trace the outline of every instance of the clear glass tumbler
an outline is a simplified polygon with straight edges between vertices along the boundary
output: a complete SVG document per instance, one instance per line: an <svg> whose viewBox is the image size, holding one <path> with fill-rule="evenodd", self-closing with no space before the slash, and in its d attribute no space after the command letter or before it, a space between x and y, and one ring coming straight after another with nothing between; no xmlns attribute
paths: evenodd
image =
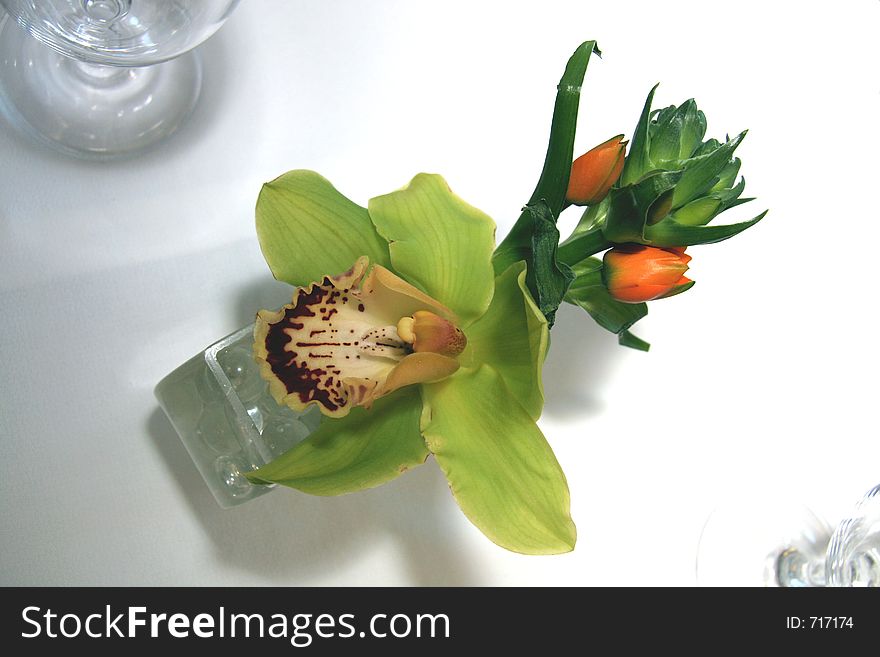
<svg viewBox="0 0 880 657"><path fill-rule="evenodd" d="M284 453L309 436L319 425L322 414L314 407L302 414L278 405L268 392L268 385L262 378L252 354L253 326L248 326L220 340L173 371L155 387L155 396L171 421L200 473L219 504L224 508L238 505L270 491L272 486L250 484L244 473L258 468Z"/></svg>

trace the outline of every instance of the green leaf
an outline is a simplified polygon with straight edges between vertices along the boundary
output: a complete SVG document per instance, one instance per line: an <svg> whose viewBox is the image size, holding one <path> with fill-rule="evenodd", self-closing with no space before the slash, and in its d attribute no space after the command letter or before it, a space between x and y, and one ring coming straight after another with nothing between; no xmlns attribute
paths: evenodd
<svg viewBox="0 0 880 657"><path fill-rule="evenodd" d="M657 246L665 247L678 246L687 246L720 242L736 235L756 224L767 214L766 210L751 220L730 225L710 226L693 226L680 224L668 219L656 225L647 227L645 231L646 243Z"/></svg>
<svg viewBox="0 0 880 657"><path fill-rule="evenodd" d="M310 494L327 496L344 494L376 486L395 478L407 469L423 464L428 454L419 432L419 420L422 406L417 386L409 386L377 401L371 409L354 408L349 415L339 419L325 418L316 431L310 437L267 465L246 475L251 482L259 484L281 484Z"/></svg>
<svg viewBox="0 0 880 657"><path fill-rule="evenodd" d="M720 181L720 176L729 174L728 165L731 161L732 154L748 132L744 131L735 138L721 145L711 153L693 158L686 163L685 169L680 181L676 187L673 202L673 208L678 208L692 200L708 192L714 185Z"/></svg>
<svg viewBox="0 0 880 657"><path fill-rule="evenodd" d="M727 209L739 203L755 199L744 199L738 202L738 198L744 190L745 186L745 178L741 177L740 182L736 185L729 188L715 189L708 195L711 197L717 197L722 203L723 208Z"/></svg>
<svg viewBox="0 0 880 657"><path fill-rule="evenodd" d="M648 125L649 147L649 160L655 167L665 169L680 169L680 162L691 157L694 152L700 145L706 130L706 116L698 109L694 99L689 99L678 107L670 106L660 111L656 119Z"/></svg>
<svg viewBox="0 0 880 657"><path fill-rule="evenodd" d="M591 55L595 54L601 57L601 53L595 41L586 41L579 46L570 58L558 85L549 141L543 169L538 182L528 203L533 203L545 198L554 216L558 216L564 206L572 162L577 119L581 89Z"/></svg>
<svg viewBox="0 0 880 657"><path fill-rule="evenodd" d="M585 209L578 223L570 235L560 246L572 241L584 233L590 233L601 228L604 224L610 203L610 195L607 195L600 203L589 206Z"/></svg>
<svg viewBox="0 0 880 657"><path fill-rule="evenodd" d="M674 189L669 189L660 194L649 206L646 215L646 225L652 225L661 221L670 213Z"/></svg>
<svg viewBox="0 0 880 657"><path fill-rule="evenodd" d="M548 327L552 329L556 312L574 276L569 266L557 261L557 252L560 233L556 227L555 219L545 201L540 201L527 207L527 211L531 213L534 223L531 254L531 267L527 273L528 286L540 310L547 319Z"/></svg>
<svg viewBox="0 0 880 657"><path fill-rule="evenodd" d="M619 345L646 352L650 350L650 344L634 335L627 330L623 330L618 336Z"/></svg>
<svg viewBox="0 0 880 657"><path fill-rule="evenodd" d="M681 137L684 121L684 113L677 108L672 106L661 111L654 122L649 125L649 160L655 168L669 168L667 164L676 162L680 159Z"/></svg>
<svg viewBox="0 0 880 657"><path fill-rule="evenodd" d="M601 278L603 263L602 259L594 257L589 257L572 265L572 270L576 277L570 289L572 291L585 286L591 286L597 284L601 284Z"/></svg>
<svg viewBox="0 0 880 657"><path fill-rule="evenodd" d="M659 84L658 82L649 92L630 144L623 171L619 182L620 186L626 186L634 183L652 168L649 157L649 145L648 129L651 117L651 106L654 94Z"/></svg>
<svg viewBox="0 0 880 657"><path fill-rule="evenodd" d="M740 158L732 158L734 159L727 163L720 173L718 182L713 186L712 191L720 191L732 187L741 166L741 162Z"/></svg>
<svg viewBox="0 0 880 657"><path fill-rule="evenodd" d="M599 227L587 232L574 233L560 245L557 254L557 260L570 266L583 260L588 257L605 250L613 246L606 238Z"/></svg>
<svg viewBox="0 0 880 657"><path fill-rule="evenodd" d="M632 346L623 335L634 324L649 313L647 303L628 304L618 301L611 296L602 280L602 260L595 258L588 258L572 267L576 276L565 297L566 302L579 306L589 313L598 324L607 330L618 335L621 345Z"/></svg>
<svg viewBox="0 0 880 657"><path fill-rule="evenodd" d="M707 224L714 217L721 206L721 200L710 196L698 198L675 211L671 217L678 224L695 226Z"/></svg>
<svg viewBox="0 0 880 657"><path fill-rule="evenodd" d="M750 202L755 200L755 197L735 198L735 197L730 200L726 200L722 199L722 212L742 204ZM743 184L745 179L742 179ZM720 214L720 212L715 215Z"/></svg>
<svg viewBox="0 0 880 657"><path fill-rule="evenodd" d="M422 417L422 430L426 443L446 476L453 494L463 512L490 540L509 550L526 554L554 554L572 551L576 540L576 530L570 516L570 498L565 476L544 436L530 416L511 395L498 373L488 364L473 370L464 370L441 382L423 386L425 408Z"/></svg>
<svg viewBox="0 0 880 657"><path fill-rule="evenodd" d="M701 144L694 153L692 157L698 157L710 154L719 148L721 144L718 140L714 138L710 138Z"/></svg>
<svg viewBox="0 0 880 657"><path fill-rule="evenodd" d="M706 225L723 212L738 205L754 200L753 198L739 198L745 187L745 181L744 176L737 185L731 188L724 188L713 191L707 195L696 199L675 211L670 217L675 223L689 225Z"/></svg>
<svg viewBox="0 0 880 657"><path fill-rule="evenodd" d="M564 207L572 163L580 94L585 74L592 54L601 55L595 41L586 41L577 48L568 61L563 75L558 85L545 162L538 182L527 205L536 203L542 199L546 201L554 217L558 217ZM496 274L502 273L513 263L520 260L529 261L529 251L531 247L532 219L528 211L523 211L511 230L497 248L493 261Z"/></svg>
<svg viewBox="0 0 880 657"><path fill-rule="evenodd" d="M610 193L611 198L608 212L602 231L607 240L614 243L643 242L650 210L655 202L665 193L675 188L682 174L679 170L674 172L654 172L635 183L618 189L612 189Z"/></svg>
<svg viewBox="0 0 880 657"><path fill-rule="evenodd" d="M495 279L495 293L488 311L467 331L468 345L473 351L473 361L477 364L488 363L499 373L513 396L534 420L541 416L544 400L542 381L542 369L548 347L549 333L546 319L533 300L526 286L526 267L523 261L512 265Z"/></svg>
<svg viewBox="0 0 880 657"><path fill-rule="evenodd" d="M664 295L657 298L663 299L672 297L683 293L690 289L695 285L695 281L692 280L684 284L678 285Z"/></svg>
<svg viewBox="0 0 880 657"><path fill-rule="evenodd" d="M372 262L388 267L390 263L387 242L378 235L365 208L357 205L338 192L329 181L313 171L295 169L263 185L256 206L256 229L263 254L275 278L296 286L302 286L348 270L359 256L367 255Z"/></svg>
<svg viewBox="0 0 880 657"><path fill-rule="evenodd" d="M684 118L679 155L679 159L683 160L691 157L702 141L707 128L707 121L704 113L698 109L694 99L690 99L682 105L684 108Z"/></svg>
<svg viewBox="0 0 880 657"><path fill-rule="evenodd" d="M577 276L569 290L575 290L585 286L591 286L597 284L601 284L602 276L601 278L603 263L602 259L594 257L589 257L572 265L572 271Z"/></svg>
<svg viewBox="0 0 880 657"><path fill-rule="evenodd" d="M494 246L495 223L486 214L463 201L450 190L445 180L440 175L418 174L404 189L369 200L369 214L380 235L389 241L390 255L394 270L408 281L453 310L465 327L484 313L492 298L494 273L491 259Z"/></svg>

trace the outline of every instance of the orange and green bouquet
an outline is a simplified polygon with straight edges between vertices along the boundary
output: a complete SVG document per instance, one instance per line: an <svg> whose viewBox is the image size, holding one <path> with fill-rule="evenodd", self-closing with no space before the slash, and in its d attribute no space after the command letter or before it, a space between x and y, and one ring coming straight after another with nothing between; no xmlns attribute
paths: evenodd
<svg viewBox="0 0 880 657"><path fill-rule="evenodd" d="M543 408L542 370L557 309L564 302L581 307L625 346L647 351L648 345L630 330L648 311L648 302L683 293L694 284L687 276L689 247L723 241L756 224L763 216L726 226L711 223L726 210L747 201L735 151L746 133L725 140L705 139L707 120L694 101L652 111L652 88L629 143L619 134L575 159L573 151L581 85L596 44L588 40L574 52L559 83L545 162L536 187L508 235L496 246L494 220L453 193L440 175L418 173L405 188L371 199L365 208L351 201L315 172L295 169L264 185L257 204L257 233L273 276L295 287L291 303L276 311L258 312L253 350L275 401L299 411L316 405L324 416L312 436L247 477L255 484L282 484L314 495L339 495L378 486L433 458L442 470L462 511L489 539L509 550L534 555L572 551L576 538L566 478L537 423ZM556 220L572 205L585 209L573 233L561 242Z"/></svg>

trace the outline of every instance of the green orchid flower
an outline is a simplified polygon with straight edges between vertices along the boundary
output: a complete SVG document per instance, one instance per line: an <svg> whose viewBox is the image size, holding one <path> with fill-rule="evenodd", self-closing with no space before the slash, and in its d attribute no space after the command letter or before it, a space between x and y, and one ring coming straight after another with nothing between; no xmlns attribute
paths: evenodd
<svg viewBox="0 0 880 657"><path fill-rule="evenodd" d="M404 189L372 199L366 209L352 202L317 173L293 170L263 187L257 206L257 231L265 257L275 277L296 287L292 302L276 312L261 311L256 322L254 354L277 402L299 410L316 405L325 416L316 432L286 454L247 476L254 483L281 484L315 495L340 495L379 485L434 456L463 512L488 538L506 549L527 554L551 554L572 551L576 538L565 476L536 422L543 407L541 371L548 346L548 322L528 292L525 262L514 262L496 274L493 263L495 224L489 217L454 195L440 175L419 174Z"/></svg>

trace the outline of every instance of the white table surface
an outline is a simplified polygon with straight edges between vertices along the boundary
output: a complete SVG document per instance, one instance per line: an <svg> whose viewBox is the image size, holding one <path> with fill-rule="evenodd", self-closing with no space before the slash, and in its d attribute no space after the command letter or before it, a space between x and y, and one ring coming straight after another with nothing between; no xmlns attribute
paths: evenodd
<svg viewBox="0 0 880 657"><path fill-rule="evenodd" d="M0 122L0 500L0 585L692 585L697 540L707 516L720 499L775 484L833 519L880 479L880 442L877 428L876 247L880 92L876 43L880 3L870 0L837 2L485 2L245 0L221 31L202 47L206 77L202 101L191 121L171 141L138 159L110 164L77 162L34 145ZM503 235L531 192L543 160L556 83L571 50L590 37L598 40L605 57L591 63L582 100L578 151L633 128L648 89L659 80L656 108L695 96L715 136L751 129L740 150L749 195L760 200L727 213L736 221L770 208L766 221L730 242L691 249L694 290L656 304L634 331L654 345L649 355L626 350L577 308L562 308L545 371L548 404L540 422L568 476L580 541L572 554L543 558L513 555L487 541L458 511L433 461L374 491L325 500L282 489L229 511L218 508L152 395L153 385L184 360L249 321L256 309L283 304L289 289L270 278L253 229L253 205L262 182L293 168L315 168L357 202L400 187L419 171L442 172L457 193L495 218Z"/></svg>

